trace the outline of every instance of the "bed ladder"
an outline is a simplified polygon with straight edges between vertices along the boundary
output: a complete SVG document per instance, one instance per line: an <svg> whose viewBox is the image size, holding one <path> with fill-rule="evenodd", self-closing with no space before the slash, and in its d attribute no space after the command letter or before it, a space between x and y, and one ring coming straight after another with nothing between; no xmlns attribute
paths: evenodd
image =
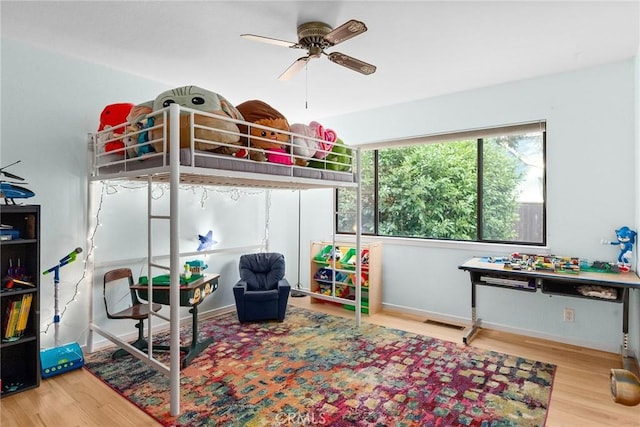
<svg viewBox="0 0 640 427"><path fill-rule="evenodd" d="M170 312L168 320L170 325L170 362L169 366L170 388L170 415L175 416L180 414L180 303L180 275L181 269L179 244L180 240L179 226L180 222L179 196L180 174L179 144L170 144L169 151L170 172L169 177L169 196L170 200L169 215L154 215L153 210L153 200L152 193L154 180L152 175L147 176L147 209L148 219L147 223L148 249L149 302L153 301L152 273L155 268L170 272ZM154 262L152 234L152 224L156 221L169 221L169 249L170 257L168 266ZM167 127L163 127L164 141L180 141L180 106L175 103L170 105L169 112L170 135L166 135ZM150 317L149 327L150 335L152 330ZM148 352L152 351L151 344Z"/></svg>

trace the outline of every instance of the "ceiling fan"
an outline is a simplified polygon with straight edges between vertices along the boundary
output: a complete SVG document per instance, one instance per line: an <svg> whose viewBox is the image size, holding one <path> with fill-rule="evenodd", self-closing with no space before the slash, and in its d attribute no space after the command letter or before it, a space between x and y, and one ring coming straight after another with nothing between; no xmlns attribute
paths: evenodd
<svg viewBox="0 0 640 427"><path fill-rule="evenodd" d="M243 38L291 48L307 50L307 55L299 58L284 71L278 78L283 81L288 80L305 66L311 58L320 58L324 53L330 61L366 75L376 72L376 66L339 52L327 53L323 50L334 46L367 31L367 27L363 22L352 19L334 29L324 22L313 21L301 24L297 27L298 42L292 42L250 34L240 34Z"/></svg>

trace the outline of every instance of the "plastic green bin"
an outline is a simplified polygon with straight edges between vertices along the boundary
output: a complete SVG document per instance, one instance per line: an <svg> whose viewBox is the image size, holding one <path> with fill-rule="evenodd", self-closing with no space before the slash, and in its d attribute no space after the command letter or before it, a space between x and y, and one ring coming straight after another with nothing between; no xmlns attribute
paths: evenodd
<svg viewBox="0 0 640 427"><path fill-rule="evenodd" d="M365 314L369 314L369 310L368 301L366 301L363 299L361 306L361 312ZM355 311L355 305L345 304L344 303L343 308L344 308L351 311Z"/></svg>

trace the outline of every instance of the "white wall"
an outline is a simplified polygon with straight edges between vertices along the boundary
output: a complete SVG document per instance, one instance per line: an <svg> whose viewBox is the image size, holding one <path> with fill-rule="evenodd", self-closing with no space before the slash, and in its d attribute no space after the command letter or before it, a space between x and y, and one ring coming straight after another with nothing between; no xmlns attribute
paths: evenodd
<svg viewBox="0 0 640 427"><path fill-rule="evenodd" d="M625 61L595 68L465 92L326 120L348 144L541 119L548 122L548 214L549 246L552 252L596 259L615 259L617 248L599 245L602 238L613 239L615 228L625 224L638 229L638 179L633 176L640 161L635 150L635 95L634 61ZM165 85L29 47L2 38L2 113L0 164L23 159L11 172L25 176L37 196L28 202L42 205L42 270L56 264L61 257L79 245L87 252L87 205L86 134L97 127L99 113L107 103L144 101L167 89ZM384 240L384 304L442 316L468 320L470 299L468 277L456 267L469 256L510 252L509 247ZM478 311L486 324L616 352L620 344L621 305L482 288L479 292ZM263 239L268 195L243 193L239 199L225 192L210 194L203 210L199 190L184 190L183 216L192 215L182 226L188 251L191 239L211 228L220 248ZM146 241L141 237L144 191L120 189L118 195L105 195L98 240L96 260L108 266L127 262L138 275ZM77 262L62 269L61 301L65 303L73 297L76 282L79 290L78 301L70 303L61 323L60 342L85 341L91 287L101 288L101 271L93 278L83 278L83 263ZM288 261L287 278L294 284L297 280L297 191L273 191L270 197L269 224L270 249L282 251ZM308 285L309 241L331 239L333 194L330 190L302 191L302 232L301 283ZM204 308L213 309L233 303L230 289L237 278L235 253L206 259L222 275L221 290ZM42 330L50 324L53 314L53 285L46 275L42 281ZM640 330L637 310L632 316L632 344L637 351ZM562 323L564 306L576 308L576 323ZM52 329L42 336L42 348L54 345ZM110 320L107 324L118 333L131 332L132 325L117 326ZM115 233L105 223L123 221ZM94 198L102 192L99 183ZM233 102L234 94L223 94Z"/></svg>
<svg viewBox="0 0 640 427"><path fill-rule="evenodd" d="M640 82L637 77L640 75L640 46L639 46L634 65L635 85L635 107L634 111L635 121L635 166L634 171L635 173L634 180L636 187L636 195L640 190ZM635 333L632 333L629 338L631 348L636 350L636 354L640 359L640 331L640 313L640 309L630 311L630 323ZM630 305L633 307L640 307L640 291L630 293ZM636 196L635 205L635 223L640 225L640 196ZM635 260L635 264L640 266L640 248L640 238L636 240ZM639 267L636 271L640 271Z"/></svg>
<svg viewBox="0 0 640 427"><path fill-rule="evenodd" d="M47 269L76 247L82 247L84 251L78 261L60 269L60 309L64 310L59 327L58 344L73 342L86 343L90 298L93 289L97 323L116 334L127 334L135 331L133 323L106 320L101 295L102 275L107 268L132 267L135 276L146 274L146 190L132 188L140 185L105 187L98 183L92 185L93 210L87 218L87 133L97 129L100 113L105 105L118 102L142 102L153 98L168 87L162 84L45 51L3 38L1 48L2 73L1 78L2 96L0 165L22 159L22 163L9 170L28 179L28 185L36 194L28 203L41 205L41 270ZM195 252L198 245L197 236L212 229L218 243L213 249L230 249L263 243L265 232L266 193L262 190L210 188L205 195L202 188L184 188L181 192L181 252ZM227 254L204 256L209 268L207 272L221 272L220 289L202 304L202 311L233 305L232 287L238 279L237 260L239 253L232 252ZM53 278L44 275L41 279L41 347L47 348L55 345ZM157 254L167 254L167 231L160 226L156 232ZM154 192L159 212L167 208L168 198L159 186ZM88 275L83 261L92 253L97 267L95 277ZM93 234L97 215L101 224ZM187 309L182 309L182 316L189 316ZM184 85L198 83L185 80Z"/></svg>
<svg viewBox="0 0 640 427"><path fill-rule="evenodd" d="M615 228L626 225L638 230L638 181L634 172L637 168L635 116L635 76L634 59L582 70L516 82L366 111L326 120L325 126L337 129L345 142L359 144L412 136L424 135L545 119L547 123L547 210L548 246L551 253L583 257L592 260L616 260L618 248L599 244L602 239L615 240ZM469 277L456 267L472 255L508 254L515 248L468 244L448 244L433 242L412 242L384 239L384 285L383 300L386 305L404 307L420 312L441 314L453 318L468 319L470 315ZM620 349L622 304L617 304L538 294L533 295L498 289L479 288L478 313L484 322L496 327L612 351ZM562 323L563 307L575 307L576 323ZM639 322L635 310L632 327L632 342L638 349Z"/></svg>

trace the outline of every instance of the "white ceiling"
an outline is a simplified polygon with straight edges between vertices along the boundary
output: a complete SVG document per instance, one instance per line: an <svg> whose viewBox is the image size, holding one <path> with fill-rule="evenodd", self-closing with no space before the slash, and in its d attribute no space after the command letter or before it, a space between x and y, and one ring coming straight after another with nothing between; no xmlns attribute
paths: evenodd
<svg viewBox="0 0 640 427"><path fill-rule="evenodd" d="M339 114L591 66L632 57L638 53L640 10L639 1L355 1L293 1L289 2L257 1L139 1L115 2L3 1L0 5L2 36L131 73L174 86L193 84L218 92L235 104L251 99L262 99L291 118L301 111L318 119ZM352 18L366 22L369 31L328 50L342 52L376 65L377 72L367 77L332 63L325 57L314 60L289 82L281 82L276 77L305 51L249 41L240 37L241 33L251 33L295 42L297 24L313 20L323 21L335 27ZM122 99L114 102L142 102L148 99Z"/></svg>

